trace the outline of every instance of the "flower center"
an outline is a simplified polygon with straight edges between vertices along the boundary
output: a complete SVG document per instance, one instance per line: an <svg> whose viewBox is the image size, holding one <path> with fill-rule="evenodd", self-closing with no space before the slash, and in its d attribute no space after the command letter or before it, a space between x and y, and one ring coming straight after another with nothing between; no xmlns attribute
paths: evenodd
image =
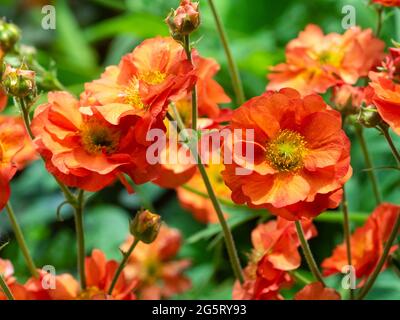
<svg viewBox="0 0 400 320"><path fill-rule="evenodd" d="M115 152L118 146L119 138L119 133L111 128L105 126L95 120L90 120L82 126L80 136L81 134L81 141L84 148L88 153L93 154L104 152L108 154Z"/></svg>
<svg viewBox="0 0 400 320"><path fill-rule="evenodd" d="M145 72L140 75L140 79L148 84L155 85L157 85L161 83L165 80L166 76L166 74L159 71L149 71Z"/></svg>
<svg viewBox="0 0 400 320"><path fill-rule="evenodd" d="M105 298L106 294L103 291L98 288L94 286L90 286L92 287L88 287L80 293L79 294L77 298L77 300L91 300L95 297L97 296L99 297L104 296Z"/></svg>
<svg viewBox="0 0 400 320"><path fill-rule="evenodd" d="M140 95L139 88L139 83L136 79L132 79L129 83L124 92L124 101L125 103L144 110L148 108L147 107L143 102Z"/></svg>
<svg viewBox="0 0 400 320"><path fill-rule="evenodd" d="M267 148L266 157L270 165L275 169L281 172L291 172L299 170L303 167L303 159L307 151L306 142L303 136L296 132L289 130L285 129L279 133L277 137L267 144Z"/></svg>

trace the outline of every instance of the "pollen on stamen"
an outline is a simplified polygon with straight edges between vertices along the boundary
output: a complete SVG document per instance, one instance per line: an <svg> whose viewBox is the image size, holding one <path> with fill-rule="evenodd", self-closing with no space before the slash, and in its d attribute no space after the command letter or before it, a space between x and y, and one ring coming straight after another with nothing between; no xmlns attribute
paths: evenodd
<svg viewBox="0 0 400 320"><path fill-rule="evenodd" d="M80 131L81 141L82 145L87 152L91 154L96 154L104 152L108 154L114 153L117 149L119 141L119 133L112 129L96 121L89 121L82 126Z"/></svg>
<svg viewBox="0 0 400 320"><path fill-rule="evenodd" d="M137 80L136 79L132 79L129 83L124 92L124 102L137 108L145 110L147 109L147 107L143 102L140 95L139 88L139 84Z"/></svg>
<svg viewBox="0 0 400 320"><path fill-rule="evenodd" d="M139 79L147 83L147 84L156 85L160 84L165 80L166 76L166 74L161 72L157 70L158 71L149 71L145 72L140 75Z"/></svg>
<svg viewBox="0 0 400 320"><path fill-rule="evenodd" d="M297 132L285 129L278 134L276 138L269 142L267 146L266 158L270 165L275 169L281 172L294 172L302 168L303 168L303 159L307 152L306 144L307 144L303 136Z"/></svg>

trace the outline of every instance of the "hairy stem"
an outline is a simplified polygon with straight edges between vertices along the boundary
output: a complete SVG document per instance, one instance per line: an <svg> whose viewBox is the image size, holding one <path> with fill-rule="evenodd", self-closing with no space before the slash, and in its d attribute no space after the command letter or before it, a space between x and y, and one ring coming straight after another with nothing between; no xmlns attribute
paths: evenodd
<svg viewBox="0 0 400 320"><path fill-rule="evenodd" d="M193 130L197 130L198 109L197 94L197 87L196 84L193 88L192 93L192 128ZM187 35L184 38L184 48L188 59L193 66L193 63L191 49L190 41L190 37L191 36Z"/></svg>
<svg viewBox="0 0 400 320"><path fill-rule="evenodd" d="M389 237L389 238L385 245L382 256L381 257L373 272L361 290L361 291L357 299L360 300L364 299L372 287L376 280L383 267L386 262L392 246L400 230L400 215L399 215Z"/></svg>
<svg viewBox="0 0 400 320"><path fill-rule="evenodd" d="M363 132L363 128L360 126L356 125L355 127L355 131L361 147L362 152L364 157L367 173L371 182L372 187L377 206L378 205L382 202L382 200L376 175L374 169L373 171L373 166L371 158L368 149L364 136Z"/></svg>
<svg viewBox="0 0 400 320"><path fill-rule="evenodd" d="M5 281L5 280L2 274L0 274L0 287L4 293L8 300L15 300L13 295L10 289Z"/></svg>
<svg viewBox="0 0 400 320"><path fill-rule="evenodd" d="M343 219L343 225L344 235L346 246L347 262L349 266L352 266L352 262L351 243L350 220L349 217L348 205L345 188L343 185L343 199L342 203ZM354 298L354 293L353 288L350 288L350 299L353 300Z"/></svg>
<svg viewBox="0 0 400 320"><path fill-rule="evenodd" d="M297 232L301 245L302 249L308 265L315 279L325 285L325 283L321 273L314 258L308 243L305 237L304 232L302 225L300 221L295 221L296 228Z"/></svg>
<svg viewBox="0 0 400 320"><path fill-rule="evenodd" d="M85 263L85 243L83 223L83 218L84 196L84 191L80 190L77 197L77 203L74 207L74 216L75 226L77 241L77 257L78 271L80 279L80 283L82 290L86 289Z"/></svg>
<svg viewBox="0 0 400 320"><path fill-rule="evenodd" d="M233 57L228 41L226 33L220 17L217 11L213 0L208 0L208 2L212 12L217 28L220 39L224 49L228 64L229 70L231 76L232 84L235 94L238 105L242 105L245 101L245 99L243 87L238 69Z"/></svg>
<svg viewBox="0 0 400 320"><path fill-rule="evenodd" d="M397 165L400 166L400 154L395 145L391 137L389 132L389 128L386 126L382 125L381 127L380 125L380 130L383 134L391 150L393 155L397 162Z"/></svg>
<svg viewBox="0 0 400 320"><path fill-rule="evenodd" d="M29 270L33 277L38 278L39 274L33 260L27 245L21 229L17 220L16 216L10 203L8 202L5 207L9 217L10 222L16 238L18 244L21 250Z"/></svg>
<svg viewBox="0 0 400 320"><path fill-rule="evenodd" d="M109 295L112 295L112 293L119 278L119 277L123 270L130 256L137 245L140 241L139 239L134 239L133 243L132 244L126 253L123 254L123 258L117 269L115 274L113 278L110 286L108 292Z"/></svg>
<svg viewBox="0 0 400 320"><path fill-rule="evenodd" d="M234 273L236 278L242 283L244 282L244 279L240 262L237 251L231 231L226 221L219 202L214 191L203 163L202 162L200 157L197 152L197 143L194 147L191 142L189 145L192 155L196 160L198 168L203 180L209 197L212 203L220 224L222 228L230 262ZM185 129L183 125L183 122L175 105L171 102L171 107L174 113L175 118L178 126L177 130L181 132L184 136L185 140L189 141L189 137L185 135Z"/></svg>

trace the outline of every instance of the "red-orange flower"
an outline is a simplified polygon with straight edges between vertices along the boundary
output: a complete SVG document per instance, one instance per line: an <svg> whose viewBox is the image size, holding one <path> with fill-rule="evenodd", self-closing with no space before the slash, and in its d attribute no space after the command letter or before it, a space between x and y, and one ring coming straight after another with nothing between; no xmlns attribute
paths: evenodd
<svg viewBox="0 0 400 320"><path fill-rule="evenodd" d="M32 278L28 280L25 286L29 294L29 299L34 300L101 300L105 299L126 300L134 300L135 298L133 291L138 282L133 279L128 281L123 270L118 280L110 297L107 293L119 264L116 260L107 260L103 252L99 250L95 249L90 257L85 258L85 272L87 289L83 290L80 289L79 284L75 278L69 274L65 274L57 275L54 280L50 279L47 273L39 270L40 278ZM43 287L43 283L50 283L55 280L55 288L50 287L47 289Z"/></svg>
<svg viewBox="0 0 400 320"><path fill-rule="evenodd" d="M372 3L380 4L380 5L388 7L399 7L400 5L400 0L372 0Z"/></svg>
<svg viewBox="0 0 400 320"><path fill-rule="evenodd" d="M32 123L32 130L35 136L35 143L39 151L46 160L47 169L66 185L90 191L97 191L112 183L118 177L124 182L121 172L127 172L138 184L151 180L154 175L145 168L149 166L146 161L146 148L134 140L135 128L132 124L130 117L126 117L116 125L112 124L105 120L101 114L95 112L90 115L80 112L80 103L72 96L65 92L54 92L48 94L48 103L42 105L37 108Z"/></svg>
<svg viewBox="0 0 400 320"><path fill-rule="evenodd" d="M341 300L341 298L339 294L333 289L324 287L324 285L323 284L319 282L315 282L305 286L303 289L296 293L294 300Z"/></svg>
<svg viewBox="0 0 400 320"><path fill-rule="evenodd" d="M206 223L214 223L218 222L218 218L215 212L214 206L209 198L195 193L197 191L207 196L207 190L204 184L201 174L197 171L192 178L183 186L177 188L177 196L182 207L192 213L195 218L201 222ZM218 196L219 199L230 200L230 190L224 183L221 173L224 168L223 164L210 163L206 168L207 173L214 190ZM195 190L193 192L189 189Z"/></svg>
<svg viewBox="0 0 400 320"><path fill-rule="evenodd" d="M304 31L300 32L299 37L293 40L287 45L286 52L286 62L278 65L272 68L272 72L268 76L270 82L267 88L270 90L277 90L286 87L294 88L304 95L316 92L323 93L329 88L335 85L344 83L351 84L355 84L360 77L367 76L370 69L376 65L381 59L383 55L384 42L374 37L370 29L362 30L356 26L348 30L342 35L335 33L324 35L320 27L313 25L308 25Z"/></svg>
<svg viewBox="0 0 400 320"><path fill-rule="evenodd" d="M0 259L0 273L5 281L5 282L9 288L15 300L25 300L29 297L28 296L27 292L23 285L19 284L16 279L13 275L14 273L14 269L12 263L8 260L6 260ZM7 298L4 293L0 289L0 300L7 300Z"/></svg>
<svg viewBox="0 0 400 320"><path fill-rule="evenodd" d="M183 271L191 264L188 260L174 260L181 246L181 236L178 230L170 228L163 224L155 241L150 244L146 244L141 242L137 245L130 257L128 263L124 269L127 279L137 279L139 282L137 288L137 294L140 299L144 299L157 300L163 298L168 298L176 294L184 292L190 288L190 280L183 275ZM130 236L127 240L121 247L122 250L126 251L132 243L134 237Z"/></svg>
<svg viewBox="0 0 400 320"><path fill-rule="evenodd" d="M355 269L357 278L365 278L369 276L375 268L382 254L384 245L388 239L396 220L400 214L400 206L385 203L377 207L369 217L364 226L357 228L351 237L352 264ZM324 260L322 264L324 275L328 276L334 274L341 273L344 266L348 265L346 253L346 245L343 243L335 248L331 257ZM395 250L398 246L393 246L391 250Z"/></svg>
<svg viewBox="0 0 400 320"><path fill-rule="evenodd" d="M199 114L201 116L207 116L208 118L215 119L220 116L221 110L218 105L225 103L229 103L231 100L226 94L223 88L213 78L219 70L220 68L219 64L212 58L205 58L195 53L193 56L193 62L195 66L196 74L198 78L197 83L198 102Z"/></svg>
<svg viewBox="0 0 400 320"><path fill-rule="evenodd" d="M9 183L17 170L21 170L27 163L35 159L35 151L27 133L26 132L22 119L20 117L6 116L0 116L0 194L0 210L2 209L8 200L10 193Z"/></svg>
<svg viewBox="0 0 400 320"><path fill-rule="evenodd" d="M345 114L354 114L359 112L362 103L366 101L366 87L356 87L351 85L343 84L345 85L335 86L332 91L332 96L331 98L334 108Z"/></svg>
<svg viewBox="0 0 400 320"><path fill-rule="evenodd" d="M328 107L320 96L314 95L301 98L298 92L292 89L282 89L279 93L267 92L261 96L251 99L238 109L234 111L230 128L242 130L242 140L233 139L233 159L232 164L225 163L224 180L232 192L233 201L240 204L246 203L253 207L263 207L278 215L290 220L314 217L328 208L336 208L341 199L343 185L351 176L350 157L350 143L341 126L340 114ZM243 155L238 151L252 145L254 151ZM250 129L254 136L249 136L242 129ZM246 146L237 149L237 144ZM248 170L238 175L238 171Z"/></svg>
<svg viewBox="0 0 400 320"><path fill-rule="evenodd" d="M4 110L7 104L7 102L8 98L6 92L5 94L4 88L3 90L0 86L0 112Z"/></svg>
<svg viewBox="0 0 400 320"><path fill-rule="evenodd" d="M279 292L283 288L290 287L293 282L293 280L287 271L296 270L301 264L301 257L298 251L300 244L294 223L278 217L277 219L257 226L251 233L253 248L248 266L244 270L245 281L242 286L237 280L234 287L233 294L233 299L256 300L281 300L283 299ZM317 232L311 221L303 221L302 224L307 239L316 236Z"/></svg>
<svg viewBox="0 0 400 320"><path fill-rule="evenodd" d="M169 101L176 101L186 96L195 84L196 78L192 64L188 60L184 48L171 38L164 38L159 37L146 40L130 53L124 56L118 66L109 66L99 79L85 85L85 92L82 96L84 104L95 106L96 110L109 122L114 125L119 124L121 118L129 115L137 117L139 121L135 134L144 142L148 128L156 121L164 118Z"/></svg>
<svg viewBox="0 0 400 320"><path fill-rule="evenodd" d="M389 79L382 77L370 83L370 85L374 90L375 95L373 101L376 106L379 113L383 120L390 125L390 126L396 134L400 135L400 85Z"/></svg>

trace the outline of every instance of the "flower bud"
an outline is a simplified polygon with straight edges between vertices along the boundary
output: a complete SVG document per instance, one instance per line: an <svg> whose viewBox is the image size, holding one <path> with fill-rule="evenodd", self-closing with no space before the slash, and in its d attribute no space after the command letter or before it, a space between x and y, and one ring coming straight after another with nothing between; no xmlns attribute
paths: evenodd
<svg viewBox="0 0 400 320"><path fill-rule="evenodd" d="M382 119L379 114L377 110L374 105L370 105L361 109L359 114L358 121L361 125L368 128L372 128L376 127L382 123Z"/></svg>
<svg viewBox="0 0 400 320"><path fill-rule="evenodd" d="M200 14L198 8L200 3L196 2L191 2L191 0L182 0L179 7L175 10L172 9L165 21L168 25L170 30L171 35L174 39L178 41L182 41L183 37L195 31L199 27L200 23Z"/></svg>
<svg viewBox="0 0 400 320"><path fill-rule="evenodd" d="M20 32L19 28L15 25L11 23L8 23L3 20L0 20L0 49L6 52L11 50L20 38Z"/></svg>
<svg viewBox="0 0 400 320"><path fill-rule="evenodd" d="M2 83L5 90L9 95L21 98L25 97L29 95L35 95L36 91L35 76L35 72L31 70L27 70L25 65L23 65L19 68L14 68L9 65L7 65L4 71L3 75L3 79Z"/></svg>
<svg viewBox="0 0 400 320"><path fill-rule="evenodd" d="M148 210L143 210L145 211L138 212L130 224L130 233L137 239L143 242L148 244L153 242L156 238L159 232L161 225L161 218L159 215L152 213Z"/></svg>

